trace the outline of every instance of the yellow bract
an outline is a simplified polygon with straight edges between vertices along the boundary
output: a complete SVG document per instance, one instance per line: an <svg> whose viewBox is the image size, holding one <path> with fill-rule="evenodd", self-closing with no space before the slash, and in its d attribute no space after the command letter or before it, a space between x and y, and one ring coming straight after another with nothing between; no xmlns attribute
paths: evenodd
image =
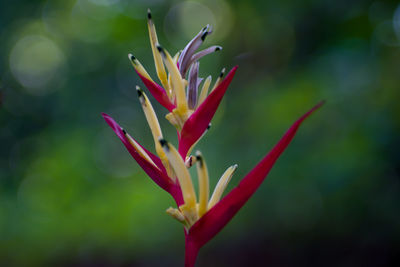
<svg viewBox="0 0 400 267"><path fill-rule="evenodd" d="M197 106L200 106L202 102L206 99L211 82L212 78L211 76L208 76L205 81L201 90L201 91L198 102Z"/></svg>
<svg viewBox="0 0 400 267"><path fill-rule="evenodd" d="M196 154L197 164L197 171L199 187L199 201L198 214L200 218L207 210L207 206L209 197L209 179L207 166L199 150Z"/></svg>
<svg viewBox="0 0 400 267"><path fill-rule="evenodd" d="M167 158L158 140L163 138L163 137L160 125L155 112L148 98L144 92L137 86L136 89L138 93L139 99L147 121L152 133L153 139L154 139L156 152L160 158L167 171L168 176L172 178L175 183L175 177Z"/></svg>
<svg viewBox="0 0 400 267"><path fill-rule="evenodd" d="M235 164L227 169L224 173L220 179L217 184L210 200L208 204L208 209L210 209L220 200L223 193L231 179L238 166L238 165Z"/></svg>
<svg viewBox="0 0 400 267"><path fill-rule="evenodd" d="M148 27L151 46L154 60L157 74L161 83L162 83L163 87L168 91L169 86L168 85L167 75L163 64L161 55L159 54L157 49L158 41L157 34L155 28L155 26L151 18L151 14L149 9L148 12Z"/></svg>

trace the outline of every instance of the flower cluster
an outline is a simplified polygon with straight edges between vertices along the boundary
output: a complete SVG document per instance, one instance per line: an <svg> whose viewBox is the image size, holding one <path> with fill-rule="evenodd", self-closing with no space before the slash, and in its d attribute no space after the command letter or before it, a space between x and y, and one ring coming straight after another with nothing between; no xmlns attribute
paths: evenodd
<svg viewBox="0 0 400 267"><path fill-rule="evenodd" d="M219 46L212 46L197 52L200 47L212 30L208 24L188 43L184 49L172 57L159 43L150 11L148 11L148 27L151 47L153 54L157 75L160 81L161 86L153 80L138 59L131 54L128 56L135 70L148 90L157 101L169 111L165 118L176 127L178 135L178 149L164 139L156 114L145 92L137 86L138 96L154 140L156 155L142 146L123 129L108 115L103 113L103 117L121 140L132 156L152 180L171 195L177 204L176 208L169 207L166 212L184 225L185 233L185 266L194 266L198 251L201 247L211 239L226 225L253 194L261 184L277 159L291 141L301 123L315 110L323 104L320 103L297 120L275 146L241 181L235 188L223 198L223 194L238 165L230 166L222 175L210 198L209 179L207 164L200 150L192 155L192 150L196 144L208 130L211 121L236 71L236 66L224 77L224 69L211 87L212 79L209 75L205 80L199 77L199 60L204 56L223 49ZM196 195L189 169L196 164L199 189Z"/></svg>

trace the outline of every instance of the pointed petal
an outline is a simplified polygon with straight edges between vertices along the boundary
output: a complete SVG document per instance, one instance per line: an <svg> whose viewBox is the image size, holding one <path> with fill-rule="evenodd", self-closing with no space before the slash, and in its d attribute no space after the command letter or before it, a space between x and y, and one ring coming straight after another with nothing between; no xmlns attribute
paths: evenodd
<svg viewBox="0 0 400 267"><path fill-rule="evenodd" d="M211 197L208 204L208 209L211 209L215 204L219 202L221 198L223 193L231 179L238 166L237 164L234 165L229 167L224 173L221 177L217 184Z"/></svg>
<svg viewBox="0 0 400 267"><path fill-rule="evenodd" d="M132 156L146 173L155 183L168 192L173 184L171 179L166 175L165 169L162 164L160 159L156 156L141 146L143 149L157 166L156 167L148 161L141 156L138 152L130 143L125 134L123 129L108 115L104 113L101 114L107 123L114 131L123 143L129 152Z"/></svg>
<svg viewBox="0 0 400 267"><path fill-rule="evenodd" d="M200 218L207 210L207 208L209 196L209 177L207 165L200 151L196 151L197 171L198 178L199 192L199 198L198 211Z"/></svg>
<svg viewBox="0 0 400 267"><path fill-rule="evenodd" d="M140 62L133 54L129 53L128 55L128 59L130 60L132 65L137 73L138 73L146 78L151 81L153 81L151 77L148 73L144 67Z"/></svg>
<svg viewBox="0 0 400 267"><path fill-rule="evenodd" d="M199 80L198 76L199 68L199 63L195 62L191 67L189 71L188 87L187 92L187 98L188 106L190 109L194 109L197 103L198 91Z"/></svg>
<svg viewBox="0 0 400 267"><path fill-rule="evenodd" d="M196 203L196 196L193 185L192 181L191 176L183 160L180 156L178 152L173 145L169 144L166 140L160 139L160 143L164 151L167 156L170 163L175 172L180 184L182 191L185 203L187 205L190 207L195 207Z"/></svg>
<svg viewBox="0 0 400 267"><path fill-rule="evenodd" d="M301 124L306 118L323 104L323 102L321 102L297 120L289 129L281 139L267 155L258 163L254 169L250 171L234 189L212 208L191 227L189 231L190 240L196 243L200 247L210 240L212 238L224 227L255 192L264 180L278 158L292 140L296 132Z"/></svg>
<svg viewBox="0 0 400 267"><path fill-rule="evenodd" d="M185 123L183 127L181 132L181 136L179 144L179 152L184 159L187 153L190 148L202 135L207 128L219 105L237 69L236 65L228 74L226 77L219 85L204 101L189 118Z"/></svg>
<svg viewBox="0 0 400 267"><path fill-rule="evenodd" d="M145 77L138 72L137 73L147 88L156 100L169 111L172 112L172 111L175 107L175 106L170 100L165 90L159 85L153 81L150 80Z"/></svg>
<svg viewBox="0 0 400 267"><path fill-rule="evenodd" d="M166 90L168 90L168 85L167 76L163 63L161 56L158 52L157 48L156 47L158 43L158 39L154 23L152 19L152 17L150 9L148 9L148 28L150 40L151 47L153 55L153 57L156 69L156 72L162 85L163 85Z"/></svg>
<svg viewBox="0 0 400 267"><path fill-rule="evenodd" d="M208 92L211 82L211 76L208 76L204 82L203 86L200 93L199 99L197 104L198 106L201 105L206 98L208 94Z"/></svg>
<svg viewBox="0 0 400 267"><path fill-rule="evenodd" d="M171 89L172 89L174 93L176 98L177 108L184 114L187 110L187 104L184 87L184 81L182 78L178 68L176 64L174 63L172 58L170 54L163 48L159 45L158 44L157 48L160 53L169 72L169 73L171 80Z"/></svg>
<svg viewBox="0 0 400 267"><path fill-rule="evenodd" d="M190 60L195 52L200 46L204 41L207 35L211 34L212 30L211 26L209 25L208 25L202 29L186 46L183 50L179 57L178 62L178 64L182 77L184 77L186 73L190 66L189 64L188 64Z"/></svg>
<svg viewBox="0 0 400 267"><path fill-rule="evenodd" d="M139 86L136 86L136 91L137 89L139 99L147 121L151 131L155 144L155 149L156 153L159 157L164 166L167 171L167 175L172 178L175 183L174 176L169 165L168 160L163 150L160 145L158 140L163 137L160 125L156 114L151 103L148 98L146 94L141 90Z"/></svg>
<svg viewBox="0 0 400 267"><path fill-rule="evenodd" d="M221 71L219 76L215 82L215 83L211 90L210 90L211 92L217 88L221 82L225 74L226 69L224 67Z"/></svg>
<svg viewBox="0 0 400 267"><path fill-rule="evenodd" d="M214 45L198 52L192 56L188 63L189 67L193 62L200 60L199 59L209 54L222 50L222 48L223 47Z"/></svg>

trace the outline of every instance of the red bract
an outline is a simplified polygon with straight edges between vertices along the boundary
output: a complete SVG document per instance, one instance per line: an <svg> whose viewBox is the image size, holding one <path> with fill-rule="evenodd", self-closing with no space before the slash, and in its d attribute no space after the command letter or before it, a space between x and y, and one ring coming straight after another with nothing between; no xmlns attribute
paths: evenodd
<svg viewBox="0 0 400 267"><path fill-rule="evenodd" d="M191 227L185 237L185 245L186 249L185 264L186 267L194 266L198 250L218 233L233 217L239 210L255 192L262 183L278 158L290 143L302 122L324 103L321 102L297 120L289 129L277 144L273 148L241 181L237 187L236 187L222 199Z"/></svg>
<svg viewBox="0 0 400 267"><path fill-rule="evenodd" d="M213 117L227 89L233 78L238 67L236 65L228 74L225 78L208 96L204 101L189 118L185 123L182 129L179 141L179 151L180 155L184 158L186 157L187 153L193 144L200 138L207 128Z"/></svg>
<svg viewBox="0 0 400 267"><path fill-rule="evenodd" d="M172 112L176 107L170 100L167 95L165 89L155 82L148 79L142 75L137 71L136 71L139 76L146 87L154 98L163 106L169 111Z"/></svg>

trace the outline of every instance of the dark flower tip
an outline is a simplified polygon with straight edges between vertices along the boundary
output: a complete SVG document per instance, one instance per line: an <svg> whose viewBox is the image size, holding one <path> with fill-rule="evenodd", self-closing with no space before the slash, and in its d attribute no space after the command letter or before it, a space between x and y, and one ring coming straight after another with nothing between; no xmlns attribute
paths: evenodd
<svg viewBox="0 0 400 267"><path fill-rule="evenodd" d="M223 68L219 76L221 78L224 76L225 72L225 68Z"/></svg>
<svg viewBox="0 0 400 267"><path fill-rule="evenodd" d="M207 30L206 33L205 31L201 37L201 40L204 41L207 36L209 32Z"/></svg>
<svg viewBox="0 0 400 267"><path fill-rule="evenodd" d="M152 17L150 9L148 9L147 12L147 16L149 20L153 18Z"/></svg>
<svg viewBox="0 0 400 267"><path fill-rule="evenodd" d="M138 86L136 86L136 90L137 90L138 97L142 97L143 95L143 90Z"/></svg>
<svg viewBox="0 0 400 267"><path fill-rule="evenodd" d="M164 139L160 139L159 141L160 145L164 148L169 149L168 144L168 142Z"/></svg>
<svg viewBox="0 0 400 267"><path fill-rule="evenodd" d="M128 56L131 61L134 61L136 59L134 55L130 53Z"/></svg>
<svg viewBox="0 0 400 267"><path fill-rule="evenodd" d="M196 159L196 160L200 165L201 168L203 165L203 158L201 153L199 152L201 151L197 151L195 155Z"/></svg>
<svg viewBox="0 0 400 267"><path fill-rule="evenodd" d="M163 48L159 45L157 45L157 48L160 53L164 53Z"/></svg>

